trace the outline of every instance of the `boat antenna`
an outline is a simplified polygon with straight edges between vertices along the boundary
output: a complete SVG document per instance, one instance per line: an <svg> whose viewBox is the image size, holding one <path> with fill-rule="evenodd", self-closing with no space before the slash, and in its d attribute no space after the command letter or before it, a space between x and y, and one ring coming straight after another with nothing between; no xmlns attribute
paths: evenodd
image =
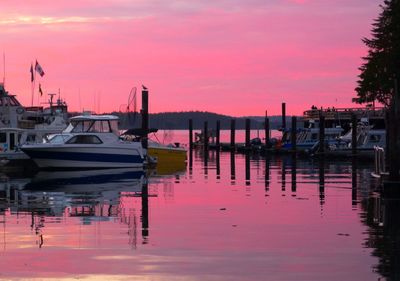
<svg viewBox="0 0 400 281"><path fill-rule="evenodd" d="M5 59L5 53L3 50L3 85L5 88L5 78L6 74Z"/></svg>

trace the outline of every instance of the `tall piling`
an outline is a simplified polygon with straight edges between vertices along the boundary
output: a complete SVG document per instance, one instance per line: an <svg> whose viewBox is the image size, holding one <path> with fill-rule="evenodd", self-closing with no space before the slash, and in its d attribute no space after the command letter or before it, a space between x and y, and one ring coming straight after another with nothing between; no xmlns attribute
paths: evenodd
<svg viewBox="0 0 400 281"><path fill-rule="evenodd" d="M281 125L282 129L282 132L284 132L286 128L286 104L284 101L282 104L282 127Z"/></svg>
<svg viewBox="0 0 400 281"><path fill-rule="evenodd" d="M204 121L204 126L203 137L203 141L204 151L208 151L208 143L209 139L208 134L208 121Z"/></svg>
<svg viewBox="0 0 400 281"><path fill-rule="evenodd" d="M148 89L144 87L143 86L142 93L142 108L141 112L142 122L142 127L143 135L141 140L143 149L147 149L148 147L148 135L149 123L148 104Z"/></svg>
<svg viewBox="0 0 400 281"><path fill-rule="evenodd" d="M268 147L270 143L270 126L269 119L266 114L264 123L265 137L265 144L267 148L268 148Z"/></svg>
<svg viewBox="0 0 400 281"><path fill-rule="evenodd" d="M231 126L230 130L231 128L230 141L230 147L233 152L235 149L235 122L236 124L235 119L231 119Z"/></svg>
<svg viewBox="0 0 400 281"><path fill-rule="evenodd" d="M250 134L251 120L247 118L245 121L245 145L246 149L250 149L251 148L250 139Z"/></svg>

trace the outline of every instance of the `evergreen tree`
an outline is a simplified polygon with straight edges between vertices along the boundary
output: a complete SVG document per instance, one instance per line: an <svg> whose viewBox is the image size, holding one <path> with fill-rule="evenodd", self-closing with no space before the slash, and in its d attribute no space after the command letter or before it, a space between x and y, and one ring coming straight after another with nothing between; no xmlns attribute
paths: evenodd
<svg viewBox="0 0 400 281"><path fill-rule="evenodd" d="M382 10L379 16L372 25L372 39L365 38L361 41L368 47L368 55L363 58L364 62L360 68L361 73L359 76L358 87L355 89L358 97L354 100L358 103L364 103L376 100L387 106L390 105L394 91L394 78L400 79L400 0L384 0L384 4L380 6Z"/></svg>

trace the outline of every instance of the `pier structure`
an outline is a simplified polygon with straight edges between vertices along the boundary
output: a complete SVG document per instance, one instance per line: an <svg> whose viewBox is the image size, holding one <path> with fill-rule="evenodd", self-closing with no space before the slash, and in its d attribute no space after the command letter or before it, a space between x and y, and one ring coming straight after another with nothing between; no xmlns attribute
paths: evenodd
<svg viewBox="0 0 400 281"><path fill-rule="evenodd" d="M199 146L206 147L206 150L218 150L240 152L291 153L311 155L322 157L373 157L373 152L369 153L362 151L364 147L358 147L359 137L353 129L348 143L349 149L342 154L338 154L332 150L332 141L339 137L349 132L353 128L358 128L364 121L374 129L385 129L385 109L380 107L350 108L319 108L312 106L310 110L305 110L303 116L290 116L291 121L287 122L287 112L286 103L283 101L281 116L282 123L279 128L282 133L282 137L271 138L270 133L270 121L266 110L262 129L265 133L264 141L257 137L252 139L250 135L251 129L251 119L247 118L244 123L245 127L245 143L236 143L236 119L231 119L230 128L230 141L226 143L220 142L220 137L221 123L217 121L216 129L212 126L203 127L201 136L197 138L198 142L193 142L193 137L189 141L189 146L193 148ZM303 138L307 138L311 135L316 144L310 147L304 146ZM193 122L189 126L193 132ZM217 142L214 141L218 138Z"/></svg>

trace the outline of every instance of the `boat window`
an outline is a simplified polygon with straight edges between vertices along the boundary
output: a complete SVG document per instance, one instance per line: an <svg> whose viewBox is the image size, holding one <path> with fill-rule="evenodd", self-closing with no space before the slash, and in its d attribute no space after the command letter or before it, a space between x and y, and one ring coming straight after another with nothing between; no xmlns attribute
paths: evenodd
<svg viewBox="0 0 400 281"><path fill-rule="evenodd" d="M62 144L71 136L69 135L56 135L52 137L51 137L49 141L49 143L56 144Z"/></svg>
<svg viewBox="0 0 400 281"><path fill-rule="evenodd" d="M96 132L106 133L110 132L110 128L109 124L107 120L97 120L99 121L94 121L94 122L89 129L88 132Z"/></svg>
<svg viewBox="0 0 400 281"><path fill-rule="evenodd" d="M0 133L0 143L6 143L6 133Z"/></svg>
<svg viewBox="0 0 400 281"><path fill-rule="evenodd" d="M71 123L74 128L73 127L72 132L87 132L90 127L91 127L92 121L73 121Z"/></svg>
<svg viewBox="0 0 400 281"><path fill-rule="evenodd" d="M377 143L380 142L381 138L381 135L370 135L369 141L373 143Z"/></svg>
<svg viewBox="0 0 400 281"><path fill-rule="evenodd" d="M9 138L10 136L10 150L14 150L15 148L15 133L10 133Z"/></svg>
<svg viewBox="0 0 400 281"><path fill-rule="evenodd" d="M31 143L35 142L36 138L36 135L32 134L29 134L27 137L26 141L30 143Z"/></svg>
<svg viewBox="0 0 400 281"><path fill-rule="evenodd" d="M116 134L118 134L118 121L116 120L112 120L108 122L110 122L111 131Z"/></svg>
<svg viewBox="0 0 400 281"><path fill-rule="evenodd" d="M66 142L68 143L66 144L101 144L102 142L97 136L93 135L77 135L79 136L75 136Z"/></svg>

